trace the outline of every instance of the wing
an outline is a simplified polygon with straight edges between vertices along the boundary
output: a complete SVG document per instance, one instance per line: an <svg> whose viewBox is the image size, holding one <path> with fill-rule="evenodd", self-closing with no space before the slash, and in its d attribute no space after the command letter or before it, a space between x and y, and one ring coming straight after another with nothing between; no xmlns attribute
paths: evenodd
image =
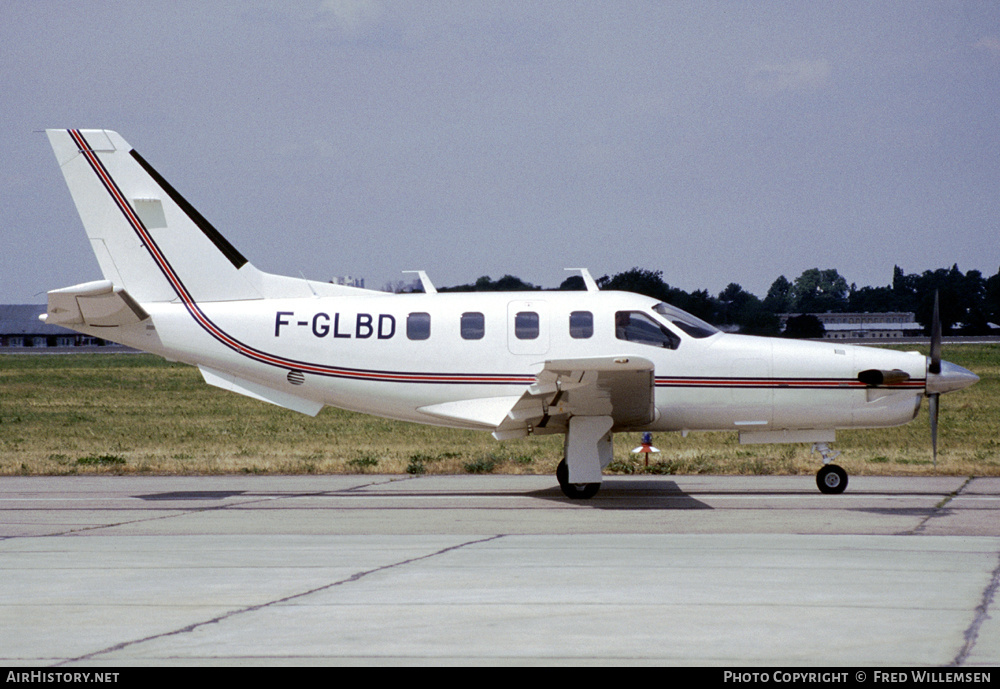
<svg viewBox="0 0 1000 689"><path fill-rule="evenodd" d="M552 360L545 362L543 370L537 374L535 383L526 390L498 424L493 434L499 440L521 437L533 432L537 434L566 432L570 416L610 416L614 421L613 429L644 426L655 420L654 393L654 364L645 358L623 356Z"/></svg>

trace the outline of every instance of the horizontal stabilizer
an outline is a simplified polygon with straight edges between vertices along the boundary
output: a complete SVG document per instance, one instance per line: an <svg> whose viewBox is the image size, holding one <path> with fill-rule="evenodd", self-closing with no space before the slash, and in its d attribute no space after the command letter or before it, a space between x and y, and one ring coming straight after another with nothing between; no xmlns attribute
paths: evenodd
<svg viewBox="0 0 1000 689"><path fill-rule="evenodd" d="M68 326L81 325L92 327L116 327L136 324L149 318L148 314L123 288L115 286L110 280L102 280L77 285L48 292L48 308L42 319L48 324Z"/></svg>
<svg viewBox="0 0 1000 689"><path fill-rule="evenodd" d="M225 390L238 393L248 397L269 403L311 416L316 416L324 405L320 403L263 385L205 367L198 366L206 383Z"/></svg>

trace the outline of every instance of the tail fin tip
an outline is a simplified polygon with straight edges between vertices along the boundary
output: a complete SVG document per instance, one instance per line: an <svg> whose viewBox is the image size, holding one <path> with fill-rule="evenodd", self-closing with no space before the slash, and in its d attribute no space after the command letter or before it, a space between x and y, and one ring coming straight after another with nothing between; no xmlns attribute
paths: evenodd
<svg viewBox="0 0 1000 689"><path fill-rule="evenodd" d="M106 279L126 289L139 301L219 301L260 298L261 294L252 283L252 270L240 273L249 262L220 233L115 131L102 129L48 129L47 135Z"/></svg>

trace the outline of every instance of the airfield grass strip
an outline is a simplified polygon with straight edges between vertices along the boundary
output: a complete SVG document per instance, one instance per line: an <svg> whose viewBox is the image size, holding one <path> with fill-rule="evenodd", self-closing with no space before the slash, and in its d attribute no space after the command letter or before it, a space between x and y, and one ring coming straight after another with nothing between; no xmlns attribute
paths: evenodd
<svg viewBox="0 0 1000 689"><path fill-rule="evenodd" d="M469 473L552 474L561 456L563 436L544 436L498 443L489 434L404 423L328 408L312 418L205 385L198 370L148 354L0 355L0 475L131 474L357 474L458 474ZM844 452L837 460L851 475L1000 475L1000 345L947 346L945 358L975 372L982 380L970 389L942 396L937 470L932 465L926 403L914 423L896 428L839 432L834 449ZM821 462L808 445L739 445L736 433L655 434L654 443L662 452L645 457L629 453L639 442L639 433L615 435L615 460L606 473L635 474L814 474Z"/></svg>

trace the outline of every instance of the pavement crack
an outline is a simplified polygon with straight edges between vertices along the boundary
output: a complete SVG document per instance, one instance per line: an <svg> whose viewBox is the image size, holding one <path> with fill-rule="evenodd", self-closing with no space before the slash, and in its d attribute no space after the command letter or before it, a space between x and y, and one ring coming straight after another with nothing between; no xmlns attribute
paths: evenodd
<svg viewBox="0 0 1000 689"><path fill-rule="evenodd" d="M942 515L945 511L949 503L956 497L974 480L975 476L969 476L958 488L951 492L935 505L933 509L922 519L918 525L908 532L911 535L918 535L924 530L932 519Z"/></svg>
<svg viewBox="0 0 1000 689"><path fill-rule="evenodd" d="M282 500L312 496L323 496L341 494L359 494L368 489L401 481L414 480L416 476L404 477L374 477L370 482L342 490L330 491L298 492L280 495L266 495L256 496L248 494L238 501L212 505L203 505L195 507L180 507L170 510L171 513L133 519L75 527L43 534L10 535L0 536L0 542L14 539L59 537L163 520L168 520L186 517L194 514L243 508L252 505L277 500Z"/></svg>
<svg viewBox="0 0 1000 689"><path fill-rule="evenodd" d="M980 605L975 608L973 621L964 633L965 641L962 647L950 665L955 666L961 666L966 662L977 642L982 624L990 618L989 611L1000 585L1000 553L998 553L998 562L992 573L991 581L984 590Z"/></svg>
<svg viewBox="0 0 1000 689"><path fill-rule="evenodd" d="M304 591L260 604L239 608L213 618L194 623L178 629L124 642L54 664L53 668L77 662L89 660L133 646L155 640L191 632L201 627L222 622L242 614L250 613L358 581L373 574L390 570L437 557L456 550L504 538L504 533L461 543L443 548L431 553L398 561L356 573L346 578Z"/></svg>
<svg viewBox="0 0 1000 689"><path fill-rule="evenodd" d="M57 532L35 535L18 536L18 538L46 538L72 535L132 525L179 518L193 514L224 510L233 506L231 505L213 505L194 508L177 508L176 512L148 517L139 518L72 528Z"/></svg>
<svg viewBox="0 0 1000 689"><path fill-rule="evenodd" d="M372 487L388 485L399 482L412 481L419 477L415 475L398 477L395 476L387 478L383 477L378 479L374 479L368 483L354 486L339 492L350 493L363 491Z"/></svg>

